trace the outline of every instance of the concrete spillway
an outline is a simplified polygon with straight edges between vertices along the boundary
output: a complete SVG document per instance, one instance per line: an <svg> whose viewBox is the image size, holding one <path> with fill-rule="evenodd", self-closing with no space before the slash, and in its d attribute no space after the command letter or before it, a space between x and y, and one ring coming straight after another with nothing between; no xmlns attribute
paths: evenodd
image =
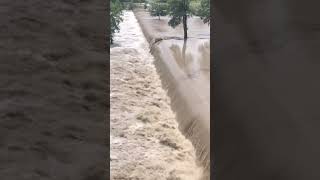
<svg viewBox="0 0 320 180"><path fill-rule="evenodd" d="M111 174L110 179L156 179L161 180L170 179L199 180L203 174L202 169L197 163L194 149L190 141L185 138L179 130L175 115L170 106L170 99L162 87L159 75L154 64L155 59L150 53L149 44L146 40L138 23L132 11L123 11L123 20L120 24L120 31L114 35L114 43L110 51L110 127L110 155L111 153L110 170Z"/></svg>
<svg viewBox="0 0 320 180"><path fill-rule="evenodd" d="M168 94L171 99L171 107L176 113L180 131L190 140L195 148L198 159L206 171L205 178L209 178L210 162L210 56L209 27L203 24L200 19L194 18L189 20L189 34L190 38L186 41L182 40L183 32L181 28L172 29L167 25L168 17L163 17L161 21L149 16L144 10L136 10L135 14L142 29L146 37L150 44L150 48L152 53L156 59L155 64L162 81L163 87L168 90Z"/></svg>

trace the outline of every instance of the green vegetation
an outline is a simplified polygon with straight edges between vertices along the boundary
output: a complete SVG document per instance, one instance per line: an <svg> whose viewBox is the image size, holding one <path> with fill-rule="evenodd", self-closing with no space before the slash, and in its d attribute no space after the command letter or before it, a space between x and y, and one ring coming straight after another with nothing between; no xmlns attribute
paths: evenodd
<svg viewBox="0 0 320 180"><path fill-rule="evenodd" d="M129 10L133 10L136 6L136 3L140 3L141 4L146 3L146 0L119 0L122 4L124 8L125 9Z"/></svg>
<svg viewBox="0 0 320 180"><path fill-rule="evenodd" d="M111 0L111 9L110 13L111 19L111 34L110 41L111 45L113 43L113 39L114 33L119 31L119 25L122 20L123 20L121 16L122 16L122 13L123 7L120 1L118 0Z"/></svg>
<svg viewBox="0 0 320 180"><path fill-rule="evenodd" d="M190 10L193 15L197 15L200 7L200 1L202 0L190 0Z"/></svg>
<svg viewBox="0 0 320 180"><path fill-rule="evenodd" d="M150 7L149 11L151 16L158 16L158 17L160 21L160 16L164 16L167 15L167 3L163 0L152 0L154 1L150 2Z"/></svg>
<svg viewBox="0 0 320 180"><path fill-rule="evenodd" d="M210 16L210 0L111 0L111 36L110 40L113 44L113 37L114 33L119 31L119 24L122 20L122 10L124 9L123 4L127 4L126 8L132 10L136 4L133 3L144 3L145 10L148 6L146 5L149 4L149 11L151 16L157 16L160 21L160 17L168 15L171 17L168 23L168 25L174 28L180 24L184 25L183 26L184 34L184 39L188 39L188 27L187 23L188 17L194 15L198 16L202 19L204 23L210 24L211 19Z"/></svg>
<svg viewBox="0 0 320 180"><path fill-rule="evenodd" d="M171 27L175 28L177 26L182 23L183 25L184 35L184 39L187 39L188 35L187 34L188 27L187 26L187 17L191 15L192 13L190 9L190 0L168 0L168 15L172 17L171 18L168 23Z"/></svg>
<svg viewBox="0 0 320 180"><path fill-rule="evenodd" d="M201 0L199 9L197 15L201 17L200 18L204 21L202 22L206 23L210 24L210 0Z"/></svg>
<svg viewBox="0 0 320 180"><path fill-rule="evenodd" d="M187 39L188 35L187 31L188 31L187 21L188 17L194 15L198 16L202 19L204 23L208 23L209 26L210 22L210 1L208 0L148 0L150 1L146 1L150 6L149 11L151 16L157 16L160 21L160 16L164 16L169 15L171 18L168 23L171 27L175 28L177 26L182 23L183 24L184 34L184 39Z"/></svg>
<svg viewBox="0 0 320 180"><path fill-rule="evenodd" d="M131 2L132 3L144 3L147 1L145 0L120 0L120 2L125 3Z"/></svg>

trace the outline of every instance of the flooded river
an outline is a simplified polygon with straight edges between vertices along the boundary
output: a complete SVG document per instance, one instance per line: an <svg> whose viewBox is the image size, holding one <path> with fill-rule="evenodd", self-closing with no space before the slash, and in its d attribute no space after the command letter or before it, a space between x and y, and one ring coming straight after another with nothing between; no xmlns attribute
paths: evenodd
<svg viewBox="0 0 320 180"><path fill-rule="evenodd" d="M151 17L149 13L143 9L135 9L134 12L142 29L148 40L152 44L151 51L156 60L155 65L164 87L167 91L171 101L171 109L175 112L180 131L191 141L196 151L197 158L201 163L205 170L204 174L204 179L209 179L210 173L210 31L210 27L202 22L199 17L192 17L188 18L188 33L189 37L185 42L183 39L183 28L181 24L175 28L168 26L169 17L161 17L161 20Z"/></svg>
<svg viewBox="0 0 320 180"><path fill-rule="evenodd" d="M110 51L110 60L111 70L110 74L111 84L110 101L111 106L110 139L110 152L111 160L110 165L111 175L111 179L142 179L151 180L155 179L162 180L171 179L196 180L200 178L202 169L196 163L195 151L190 141L185 138L179 130L175 115L172 111L170 105L170 100L162 86L160 79L154 64L154 59L150 52L148 43L144 37L139 25L132 11L124 11L123 17L124 21L120 25L120 32L115 34L114 43Z"/></svg>

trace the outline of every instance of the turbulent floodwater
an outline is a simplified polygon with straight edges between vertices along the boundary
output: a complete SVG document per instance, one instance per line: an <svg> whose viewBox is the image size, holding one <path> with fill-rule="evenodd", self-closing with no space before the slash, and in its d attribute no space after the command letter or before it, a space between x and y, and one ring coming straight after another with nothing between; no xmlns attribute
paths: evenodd
<svg viewBox="0 0 320 180"><path fill-rule="evenodd" d="M175 28L168 26L169 17L164 17L160 20L150 16L150 13L143 9L135 9L134 13L143 31L151 45L151 51L156 60L155 66L159 75L160 75L163 86L167 91L171 101L171 109L175 112L177 121L179 125L179 129L192 143L196 151L196 155L204 170L203 179L209 179L210 173L210 35L209 26L203 23L199 17L192 17L188 19L189 28L188 31L189 36L187 40L182 40L183 28L181 24Z"/></svg>
<svg viewBox="0 0 320 180"><path fill-rule="evenodd" d="M149 52L149 46L132 11L125 11L123 16L124 20L120 25L120 32L115 35L114 41L115 45L110 49L111 72L110 76L111 80L111 123L110 135L111 155L110 169L111 171L111 179L157 179L161 180L169 179L198 180L201 174L201 170L196 164L196 160L194 150L192 144L179 132L175 116L170 107L170 101L162 87L160 80L153 63L154 61L153 57Z"/></svg>
<svg viewBox="0 0 320 180"><path fill-rule="evenodd" d="M209 179L210 167L210 82L210 47L208 41L196 40L190 40L189 38L187 43L182 40L165 40L153 48L154 49L153 54L157 59L156 64L157 69L161 77L162 82L167 90L171 101L171 107L177 115L176 120L178 121L180 130L192 143L196 151L197 158L201 163L205 170L203 179Z"/></svg>

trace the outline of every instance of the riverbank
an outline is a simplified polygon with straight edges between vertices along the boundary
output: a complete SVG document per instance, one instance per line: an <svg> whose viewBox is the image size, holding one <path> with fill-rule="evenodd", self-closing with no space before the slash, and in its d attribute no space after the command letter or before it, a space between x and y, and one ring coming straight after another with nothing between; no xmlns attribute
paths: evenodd
<svg viewBox="0 0 320 180"><path fill-rule="evenodd" d="M120 32L115 34L114 45L110 51L110 56L111 70L110 74L111 82L111 119L110 123L111 127L110 132L111 158L110 167L112 180L129 179L149 180L153 179L164 180L172 180L176 179L191 180L199 180L203 170L197 165L194 150L191 143L184 137L178 129L178 125L175 120L175 116L170 107L170 100L161 86L161 82L154 65L154 58L149 52L149 46L132 11L125 11L123 16L124 20L120 25Z"/></svg>
<svg viewBox="0 0 320 180"><path fill-rule="evenodd" d="M41 179L45 180L82 179L92 179L101 180L106 179L107 157L106 135L107 94L107 62L108 56L105 45L105 27L100 24L105 21L105 3L97 0L87 1L74 1L56 0L52 1L32 0L18 1L2 0L0 4L1 8L0 43L0 56L1 62L0 73L0 179L11 179L28 180Z"/></svg>
<svg viewBox="0 0 320 180"><path fill-rule="evenodd" d="M171 108L176 112L180 130L192 143L196 150L198 159L206 170L207 176L210 172L210 28L198 18L190 18L188 23L189 31L188 30L189 38L187 41L183 41L183 30L181 25L174 29L167 25L169 17L162 17L159 21L157 17L152 17L143 9L135 9L134 13L150 45L151 51L156 59L155 63L158 73L160 74L163 87L168 90L168 94L171 100Z"/></svg>

